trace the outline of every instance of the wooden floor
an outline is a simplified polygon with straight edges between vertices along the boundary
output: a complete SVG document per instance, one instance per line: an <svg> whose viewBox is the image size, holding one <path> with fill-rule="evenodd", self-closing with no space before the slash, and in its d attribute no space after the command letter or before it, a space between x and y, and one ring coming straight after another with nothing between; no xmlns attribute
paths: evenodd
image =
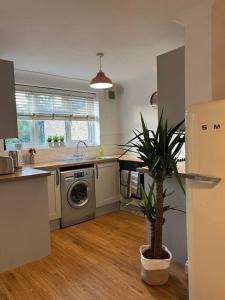
<svg viewBox="0 0 225 300"><path fill-rule="evenodd" d="M187 292L187 279L182 269L178 266L174 264L172 268L169 283L162 287L148 287L140 278L139 245L144 243L144 219L138 216L132 215L127 212L119 211L97 218L94 220L64 229L58 230L52 233L52 255L37 262L31 263L6 273L0 274L0 300L13 299L24 300L41 299L46 300L50 299L101 300L127 300L144 299L177 300L188 299Z"/></svg>

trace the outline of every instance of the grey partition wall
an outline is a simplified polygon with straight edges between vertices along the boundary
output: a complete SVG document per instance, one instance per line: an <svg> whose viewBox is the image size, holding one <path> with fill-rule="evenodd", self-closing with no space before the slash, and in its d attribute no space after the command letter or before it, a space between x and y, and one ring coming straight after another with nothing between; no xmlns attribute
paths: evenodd
<svg viewBox="0 0 225 300"><path fill-rule="evenodd" d="M18 136L17 127L17 116L16 112L15 91L14 68L13 62L4 60L0 60L0 139L7 138L15 138Z"/></svg>
<svg viewBox="0 0 225 300"><path fill-rule="evenodd" d="M159 117L163 109L164 113L164 119L168 120L169 125L174 125L176 124L185 118L185 48L181 47L157 57L158 83L158 89L159 101L158 99ZM164 226L164 233L163 240L173 254L175 260L183 264L187 261L187 243L186 220L186 213L177 211L172 211L172 210L165 214L166 220ZM186 202L186 198L176 180L175 176L173 176L165 181L165 188L167 188L169 193L175 191L172 195L166 199L166 202L173 206L185 212Z"/></svg>
<svg viewBox="0 0 225 300"><path fill-rule="evenodd" d="M167 119L170 125L175 125L185 117L185 47L181 47L157 57L157 74L158 96L159 98L158 103L158 107L159 117L163 109L164 113L164 119Z"/></svg>
<svg viewBox="0 0 225 300"><path fill-rule="evenodd" d="M172 176L165 181L164 186L168 193L175 192L171 196L167 198L165 202L173 207L176 207L180 211L169 210L165 215L165 222L163 226L163 244L167 246L171 252L174 260L184 265L187 260L188 255L187 254L187 240L186 217L186 198L184 194L176 180L175 176ZM145 187L148 192L148 185L152 183L153 179L147 174L145 174ZM147 243L150 243L150 228L151 227L147 226L146 235L146 239ZM182 180L183 184L185 185L183 178Z"/></svg>

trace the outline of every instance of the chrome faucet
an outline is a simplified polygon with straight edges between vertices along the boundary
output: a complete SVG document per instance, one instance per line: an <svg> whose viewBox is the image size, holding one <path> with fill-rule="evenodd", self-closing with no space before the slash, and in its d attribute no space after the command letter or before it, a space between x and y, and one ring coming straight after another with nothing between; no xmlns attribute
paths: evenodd
<svg viewBox="0 0 225 300"><path fill-rule="evenodd" d="M76 146L76 156L79 156L79 148L80 144L82 144L87 148L88 148L87 144L83 141L82 140L78 141L78 142Z"/></svg>

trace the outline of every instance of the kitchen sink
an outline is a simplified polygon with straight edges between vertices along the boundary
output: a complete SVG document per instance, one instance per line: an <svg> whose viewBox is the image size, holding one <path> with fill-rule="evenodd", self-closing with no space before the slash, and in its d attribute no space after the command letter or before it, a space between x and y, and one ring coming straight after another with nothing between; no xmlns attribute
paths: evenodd
<svg viewBox="0 0 225 300"><path fill-rule="evenodd" d="M78 161L76 162L81 161L89 160L90 158L86 156L75 156L71 157L63 160L67 162L68 160L68 162L73 161Z"/></svg>
<svg viewBox="0 0 225 300"><path fill-rule="evenodd" d="M113 157L111 156L99 156L95 158L99 160L104 159L109 159Z"/></svg>
<svg viewBox="0 0 225 300"><path fill-rule="evenodd" d="M94 160L108 159L112 157L110 156L92 156L94 157L90 156L74 155L74 156L67 159L64 159L64 161L68 162L72 161L71 162L73 161L76 162Z"/></svg>

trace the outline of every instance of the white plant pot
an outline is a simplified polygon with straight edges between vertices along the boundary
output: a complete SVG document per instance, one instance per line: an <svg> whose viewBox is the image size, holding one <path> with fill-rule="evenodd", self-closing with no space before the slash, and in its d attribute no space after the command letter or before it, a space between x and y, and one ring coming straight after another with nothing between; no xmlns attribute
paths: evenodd
<svg viewBox="0 0 225 300"><path fill-rule="evenodd" d="M60 142L60 147L65 147L65 142L63 141L64 142Z"/></svg>
<svg viewBox="0 0 225 300"><path fill-rule="evenodd" d="M49 149L50 148L54 147L53 146L53 142L48 142Z"/></svg>
<svg viewBox="0 0 225 300"><path fill-rule="evenodd" d="M54 142L54 147L59 147L59 142Z"/></svg>
<svg viewBox="0 0 225 300"><path fill-rule="evenodd" d="M143 253L148 249L150 249L150 245L142 245L141 247L140 245L141 266L141 276L142 278L147 284L152 285L161 285L165 284L168 280L169 276L169 271L172 258L172 254L171 253L167 248L168 247L163 246L164 251L168 252L169 258L167 259L148 259L144 257Z"/></svg>

